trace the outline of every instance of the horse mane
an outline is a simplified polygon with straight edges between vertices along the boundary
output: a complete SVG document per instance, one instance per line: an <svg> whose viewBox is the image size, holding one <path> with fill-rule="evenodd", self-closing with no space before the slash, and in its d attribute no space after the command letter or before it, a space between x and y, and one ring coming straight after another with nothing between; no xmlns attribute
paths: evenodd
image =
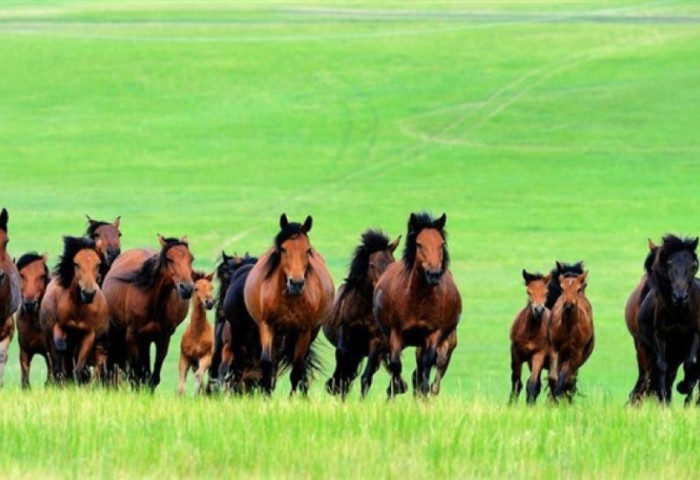
<svg viewBox="0 0 700 480"><path fill-rule="evenodd" d="M16 265L18 272L28 265L38 260L43 260L43 256L38 254L35 250L34 252L29 252L24 254L17 260ZM47 265L44 264L45 273L48 277L49 270Z"/></svg>
<svg viewBox="0 0 700 480"><path fill-rule="evenodd" d="M300 235L307 236L306 232L303 229L302 224L294 222L290 222L274 238L274 250L267 259L265 266L265 273L264 278L268 279L279 266L281 259L281 247L284 242L296 236Z"/></svg>
<svg viewBox="0 0 700 480"><path fill-rule="evenodd" d="M8 232L8 225L9 215L5 207L0 212L0 230L1 230L5 231L6 235Z"/></svg>
<svg viewBox="0 0 700 480"><path fill-rule="evenodd" d="M111 225L111 223L103 221L92 220L88 222L88 226L85 235L92 238L98 228L102 226Z"/></svg>
<svg viewBox="0 0 700 480"><path fill-rule="evenodd" d="M255 264L259 258L251 256L247 251L243 257L237 257L240 261L236 263L235 256L228 256L222 251L221 261L216 268L216 277L219 283L219 288L217 301L217 305L223 305L226 293L232 277L235 272L245 265Z"/></svg>
<svg viewBox="0 0 700 480"><path fill-rule="evenodd" d="M402 256L402 260L407 271L410 271L414 266L417 247L417 237L422 230L429 228L437 229L444 241L447 235L443 228L439 228L438 219L433 218L428 212L422 212L411 215L413 222L409 221L406 240ZM444 247L442 269L447 270L449 263L449 255L446 244Z"/></svg>
<svg viewBox="0 0 700 480"><path fill-rule="evenodd" d="M176 238L163 238L165 244L159 253L146 260L139 269L118 279L126 283L129 283L138 288L143 289L148 289L154 285L162 270L165 264L166 256L167 251L174 247L182 245L188 247L188 244Z"/></svg>
<svg viewBox="0 0 700 480"><path fill-rule="evenodd" d="M652 270L652 269L659 247L654 247L656 248L651 249L645 259L644 264L644 268L647 274L651 276Z"/></svg>
<svg viewBox="0 0 700 480"><path fill-rule="evenodd" d="M64 249L55 268L54 272L59 284L63 288L69 288L75 276L75 269L74 258L82 249L89 249L96 251L95 241L91 238L63 236L64 245Z"/></svg>
<svg viewBox="0 0 700 480"><path fill-rule="evenodd" d="M364 287L369 267L369 259L372 254L381 251L388 250L389 246L389 238L381 231L370 229L361 234L361 243L355 250L350 265L349 273L345 280L346 286L346 292L350 288Z"/></svg>
<svg viewBox="0 0 700 480"><path fill-rule="evenodd" d="M557 262L554 268L550 272L551 276L547 286L547 295L545 305L547 308L552 309L556 301L561 295L562 291L559 281L559 276L562 275L565 277L574 277L584 273L583 260L572 264Z"/></svg>
<svg viewBox="0 0 700 480"><path fill-rule="evenodd" d="M658 248L658 252L651 267L651 278L654 285L666 296L670 295L671 289L666 267L666 262L670 256L683 251L690 253L695 261L699 260L696 253L697 239L685 238L681 238L670 233L663 237L662 245Z"/></svg>

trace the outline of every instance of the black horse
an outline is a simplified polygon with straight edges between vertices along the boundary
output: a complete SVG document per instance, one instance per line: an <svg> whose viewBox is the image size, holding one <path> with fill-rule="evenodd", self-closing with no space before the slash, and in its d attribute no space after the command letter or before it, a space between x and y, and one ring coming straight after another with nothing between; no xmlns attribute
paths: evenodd
<svg viewBox="0 0 700 480"><path fill-rule="evenodd" d="M222 386L223 377L219 376L222 362L222 356L226 356L226 341L230 336L230 326L226 322L226 316L224 306L225 298L234 277L238 278L239 270L245 267L246 272L257 261L257 257L251 257L247 252L242 258L236 255L230 256L223 251L221 263L216 267L216 277L219 283L215 314L215 337L214 352L209 370L209 382L207 390L210 393L218 387Z"/></svg>
<svg viewBox="0 0 700 480"><path fill-rule="evenodd" d="M696 252L699 239L682 239L673 235L666 235L663 240L652 266L650 280L651 289L642 302L639 313L639 327L643 346L651 359L652 369L650 390L664 403L670 402L672 389L680 364L685 362L686 378L681 389L691 393L697 377L696 357L698 346L698 334L700 330L700 284L695 278L698 268L698 258Z"/></svg>

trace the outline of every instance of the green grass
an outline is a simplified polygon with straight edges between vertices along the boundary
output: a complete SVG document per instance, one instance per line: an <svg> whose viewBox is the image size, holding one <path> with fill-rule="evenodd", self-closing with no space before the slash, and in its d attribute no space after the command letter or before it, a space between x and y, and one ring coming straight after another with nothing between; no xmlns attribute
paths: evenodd
<svg viewBox="0 0 700 480"><path fill-rule="evenodd" d="M697 3L616 1L500 2L318 2L13 1L0 4L0 204L10 209L10 252L47 251L55 261L63 234L80 234L85 214L109 220L122 214L123 247L156 246L156 233L189 237L198 268L212 268L220 250L260 253L270 244L281 211L296 219L313 214L312 242L325 257L338 284L361 231L378 225L393 236L403 233L409 212L419 209L447 212L452 267L464 301L459 348L443 385L444 397L424 404L409 397L385 403L386 374L378 374L369 402L343 405L327 397L316 380L308 402L288 398L286 378L272 401L228 399L175 399L178 332L165 365L163 383L154 397L94 392L43 392L38 361L31 394L20 393L16 342L11 345L0 412L0 463L6 476L199 477L230 473L257 477L456 476L489 477L695 477L699 416L695 410L622 407L635 378L634 353L622 319L623 303L641 274L647 239L668 232L700 234L700 141L697 132L700 92L700 22L676 19L700 14ZM525 300L519 269L547 270L555 260L586 260L597 335L596 350L580 374L581 396L572 408L505 409L509 386L508 327ZM412 369L412 353L404 354L406 369Z"/></svg>

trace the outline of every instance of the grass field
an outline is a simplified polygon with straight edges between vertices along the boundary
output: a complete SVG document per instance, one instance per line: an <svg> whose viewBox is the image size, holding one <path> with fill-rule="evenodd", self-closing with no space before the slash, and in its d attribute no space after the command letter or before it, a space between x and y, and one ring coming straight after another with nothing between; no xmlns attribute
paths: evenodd
<svg viewBox="0 0 700 480"><path fill-rule="evenodd" d="M696 478L700 462L700 414L693 409L623 408L636 373L632 344L622 318L623 304L641 274L647 236L657 240L665 232L700 235L700 138L697 134L700 98L700 5L689 1L504 1L378 2L10 1L0 3L0 205L10 209L10 254L36 250L58 256L62 234L82 233L85 213L106 220L122 214L123 247L155 246L157 233L189 237L198 268L212 268L221 250L260 253L270 244L282 211L295 220L313 214L312 243L326 258L337 285L341 281L360 232L370 226L381 226L391 235L403 234L409 212L420 209L447 213L452 269L465 301L458 349L439 398L425 403L408 397L385 403L386 374L379 374L369 401L342 404L328 397L317 379L308 401L287 398L286 378L270 403L255 399L177 399L175 394L178 333L166 362L163 383L154 396L92 391L45 392L40 386L44 370L36 363L32 393L19 392L18 347L12 343L0 410L0 477L201 477L225 475L259 477L426 477L439 476L522 478ZM581 395L572 407L506 408L509 386L508 327L525 298L519 271L549 269L554 260L586 260L597 339L596 351L580 375ZM409 369L413 355L403 355Z"/></svg>

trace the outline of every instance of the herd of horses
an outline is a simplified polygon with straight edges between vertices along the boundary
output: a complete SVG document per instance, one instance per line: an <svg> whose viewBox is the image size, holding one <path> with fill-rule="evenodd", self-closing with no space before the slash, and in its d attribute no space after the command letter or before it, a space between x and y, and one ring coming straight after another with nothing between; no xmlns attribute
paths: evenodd
<svg viewBox="0 0 700 480"><path fill-rule="evenodd" d="M111 222L89 219L85 235L63 238L63 253L51 272L46 256L31 251L14 260L8 253L8 212L4 208L0 214L0 387L11 341L17 330L22 387L29 387L30 362L37 354L46 360L49 384L100 383L111 387L127 381L136 389L158 387L173 332L191 315L180 344L179 392L184 394L187 372L194 370L196 392L272 393L280 376L289 370L291 393L307 394L311 378L321 367L314 343L321 330L335 349L335 369L325 384L328 393L345 398L359 375L362 396L368 395L374 375L382 365L389 371L388 397L407 392L409 383L403 378L401 354L406 347L415 347L416 366L410 378L416 396L437 395L457 344L457 328L462 310L461 297L449 267L444 214L436 218L424 212L409 215L403 252L398 261L394 255L402 237L391 240L382 231L367 229L354 252L347 277L336 291L322 255L311 244L312 217L299 224L282 215L271 247L259 257L223 254L214 272L195 271L187 237L169 238L158 235L159 248L121 251L120 217ZM676 387L690 402L700 374L697 356L700 334L700 280L696 280L698 240L667 235L658 247L650 241L644 275L626 303L625 318L636 349L639 374L629 399L634 404L651 395L669 403L676 375L682 363L685 377ZM547 369L550 398L571 400L576 393L578 372L593 352L595 341L591 305L585 294L587 274L582 261L571 265L558 262L549 274L522 272L529 302L516 316L511 329L512 402L522 391L522 365L527 362L531 373L526 385L527 401L533 404L542 390L540 375ZM207 320L207 309L216 311L213 326Z"/></svg>

